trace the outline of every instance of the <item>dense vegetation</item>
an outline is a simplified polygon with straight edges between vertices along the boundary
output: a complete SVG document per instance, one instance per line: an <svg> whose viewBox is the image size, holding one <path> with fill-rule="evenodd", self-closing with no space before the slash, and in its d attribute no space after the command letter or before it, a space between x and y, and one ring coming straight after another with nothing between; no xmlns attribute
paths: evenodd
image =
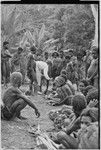
<svg viewBox="0 0 101 150"><path fill-rule="evenodd" d="M12 47L13 46L14 47L19 45L23 40L25 35L27 35L27 42L30 42L31 44L35 44L39 50L43 51L47 50L50 51L54 49L59 49L57 50L63 49L74 48L74 49L77 53L81 53L90 47L91 43L94 38L95 30L95 24L93 15L91 10L91 6L87 4L81 5L74 4L60 5L21 5L17 4L19 5L2 5L1 9L2 15L1 25L2 37L2 41L6 40L5 39L10 41ZM24 42L26 41L25 39Z"/></svg>

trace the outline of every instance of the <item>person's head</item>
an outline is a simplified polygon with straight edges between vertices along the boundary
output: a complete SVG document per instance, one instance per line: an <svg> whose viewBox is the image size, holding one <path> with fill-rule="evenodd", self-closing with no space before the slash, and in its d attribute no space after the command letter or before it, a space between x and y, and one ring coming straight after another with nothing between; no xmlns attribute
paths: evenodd
<svg viewBox="0 0 101 150"><path fill-rule="evenodd" d="M30 50L32 54L36 54L36 47L33 45L30 49Z"/></svg>
<svg viewBox="0 0 101 150"><path fill-rule="evenodd" d="M66 81L64 77L60 76L56 77L53 83L53 85L52 89L55 90L60 87L64 85L65 85Z"/></svg>
<svg viewBox="0 0 101 150"><path fill-rule="evenodd" d="M98 57L99 52L98 54L98 48L94 46L93 48L92 46L92 55L94 59L97 59Z"/></svg>
<svg viewBox="0 0 101 150"><path fill-rule="evenodd" d="M85 126L86 128L87 124L89 127L90 123L98 121L98 108L91 107L93 108L87 108L83 110L81 114L81 119L80 117L82 127Z"/></svg>
<svg viewBox="0 0 101 150"><path fill-rule="evenodd" d="M61 76L66 79L64 80L67 81L67 73L65 69L63 69L62 71L61 69L60 76Z"/></svg>
<svg viewBox="0 0 101 150"><path fill-rule="evenodd" d="M3 43L3 47L4 49L8 49L9 47L9 42L8 41L4 41Z"/></svg>
<svg viewBox="0 0 101 150"><path fill-rule="evenodd" d="M85 96L84 92L85 94L85 89L88 85L88 82L84 79L80 81L78 87L79 91L81 91Z"/></svg>
<svg viewBox="0 0 101 150"><path fill-rule="evenodd" d="M80 115L84 108L85 109L87 105L87 104L85 96L80 94L76 94L78 95L73 96L72 100L72 104L73 110L75 114L77 117L80 116Z"/></svg>
<svg viewBox="0 0 101 150"><path fill-rule="evenodd" d="M10 84L11 82L12 86L20 88L19 87L21 86L22 82L22 74L19 72L13 72L10 77Z"/></svg>
<svg viewBox="0 0 101 150"><path fill-rule="evenodd" d="M98 107L99 102L99 98L98 89L94 88L93 88L89 91L88 92L86 96L87 103L88 105L90 101L95 99L98 100L98 104L94 107Z"/></svg>
<svg viewBox="0 0 101 150"><path fill-rule="evenodd" d="M44 56L47 61L48 57L48 52L45 52L44 55Z"/></svg>
<svg viewBox="0 0 101 150"><path fill-rule="evenodd" d="M93 90L91 89L96 89L94 86L90 85L88 85L85 89L85 95L89 94L87 93Z"/></svg>
<svg viewBox="0 0 101 150"><path fill-rule="evenodd" d="M70 62L71 56L70 55L66 55L65 58L66 63L69 63Z"/></svg>
<svg viewBox="0 0 101 150"><path fill-rule="evenodd" d="M90 125L92 121L90 117L88 116L82 116L81 119L81 128L85 128Z"/></svg>
<svg viewBox="0 0 101 150"><path fill-rule="evenodd" d="M34 60L34 58L32 54L29 55L29 60L32 61L30 60Z"/></svg>
<svg viewBox="0 0 101 150"><path fill-rule="evenodd" d="M52 68L52 61L49 59L45 62L49 65L47 66L51 66Z"/></svg>
<svg viewBox="0 0 101 150"><path fill-rule="evenodd" d="M20 46L18 49L18 54L20 54L24 51L23 50Z"/></svg>
<svg viewBox="0 0 101 150"><path fill-rule="evenodd" d="M77 57L73 56L72 58L71 56L71 61L74 65L77 64Z"/></svg>
<svg viewBox="0 0 101 150"><path fill-rule="evenodd" d="M66 75L67 74L65 69L62 69L60 73L62 76L62 74Z"/></svg>
<svg viewBox="0 0 101 150"><path fill-rule="evenodd" d="M73 54L73 49L69 49L68 52L68 53L71 57L75 54Z"/></svg>
<svg viewBox="0 0 101 150"><path fill-rule="evenodd" d="M64 56L64 52L61 50L59 53L60 58L63 58Z"/></svg>
<svg viewBox="0 0 101 150"><path fill-rule="evenodd" d="M52 53L52 57L55 58L59 57L59 53L56 51Z"/></svg>
<svg viewBox="0 0 101 150"><path fill-rule="evenodd" d="M86 51L86 55L89 55L91 52L88 48Z"/></svg>

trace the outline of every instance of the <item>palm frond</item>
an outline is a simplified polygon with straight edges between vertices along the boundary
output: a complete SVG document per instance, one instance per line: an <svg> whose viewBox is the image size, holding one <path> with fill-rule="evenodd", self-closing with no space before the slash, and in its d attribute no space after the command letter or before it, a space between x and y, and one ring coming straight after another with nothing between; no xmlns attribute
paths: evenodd
<svg viewBox="0 0 101 150"><path fill-rule="evenodd" d="M40 44L40 43L43 38L45 34L45 25L43 24L41 29L39 33L38 42L39 46Z"/></svg>

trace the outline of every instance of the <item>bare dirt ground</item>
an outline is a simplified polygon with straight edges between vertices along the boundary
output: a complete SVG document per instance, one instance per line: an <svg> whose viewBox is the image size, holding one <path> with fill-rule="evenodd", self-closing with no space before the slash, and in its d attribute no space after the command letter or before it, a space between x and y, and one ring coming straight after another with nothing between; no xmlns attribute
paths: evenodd
<svg viewBox="0 0 101 150"><path fill-rule="evenodd" d="M53 123L48 117L48 112L53 109L59 108L60 107L49 106L46 102L46 101L42 95L39 95L35 96L31 96L31 99L32 101L36 106L39 110L41 114L40 118L36 118L34 111L31 107L27 106L26 107L26 108L22 110L21 115L28 118L27 120L19 121L6 121L2 120L1 123L1 145L3 149L18 149L16 150L25 149L35 149L36 147L36 143L35 139L28 131L29 125L31 125L31 126L35 124L35 125L39 122L40 125L42 130L47 131L45 130L52 129L53 127ZM21 89L26 90L28 89L28 85L24 86L23 85ZM2 94L3 94L5 90L2 86Z"/></svg>

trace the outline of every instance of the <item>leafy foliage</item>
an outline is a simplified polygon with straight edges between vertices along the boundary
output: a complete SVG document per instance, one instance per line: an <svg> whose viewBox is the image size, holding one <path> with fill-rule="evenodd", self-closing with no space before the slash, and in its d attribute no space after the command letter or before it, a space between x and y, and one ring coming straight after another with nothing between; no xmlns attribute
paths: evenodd
<svg viewBox="0 0 101 150"><path fill-rule="evenodd" d="M48 49L50 50L54 47L58 47L58 49L62 49L73 48L76 50L76 53L82 53L83 49L87 49L91 46L91 42L94 38L95 30L95 24L93 15L91 10L91 6L88 4L81 5L73 4L64 5L60 5L56 4L58 5L12 5L6 6L8 5L2 5L2 16L1 25L2 37L6 36L7 40L8 38L14 47L15 43L19 44L21 41L26 32L26 31L30 31L31 34L35 45L40 49L44 50ZM53 41L58 39L58 42L49 43L45 42L51 39L53 39Z"/></svg>

